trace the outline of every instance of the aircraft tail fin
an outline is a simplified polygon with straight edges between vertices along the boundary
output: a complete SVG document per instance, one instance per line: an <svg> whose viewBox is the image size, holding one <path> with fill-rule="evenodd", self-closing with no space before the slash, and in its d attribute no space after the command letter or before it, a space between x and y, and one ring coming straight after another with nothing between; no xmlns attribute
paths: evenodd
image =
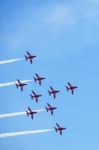
<svg viewBox="0 0 99 150"><path fill-rule="evenodd" d="M48 89L48 91L50 97L51 93Z"/></svg>

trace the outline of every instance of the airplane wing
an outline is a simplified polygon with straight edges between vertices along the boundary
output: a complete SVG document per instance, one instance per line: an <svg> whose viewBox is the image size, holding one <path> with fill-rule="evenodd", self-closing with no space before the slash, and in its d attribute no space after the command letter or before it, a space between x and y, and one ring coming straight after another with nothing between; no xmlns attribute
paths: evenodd
<svg viewBox="0 0 99 150"><path fill-rule="evenodd" d="M33 113L31 116L31 119L33 119Z"/></svg>
<svg viewBox="0 0 99 150"><path fill-rule="evenodd" d="M38 77L40 76L36 73L34 74Z"/></svg>
<svg viewBox="0 0 99 150"><path fill-rule="evenodd" d="M53 115L53 110L51 110L51 114Z"/></svg>
<svg viewBox="0 0 99 150"><path fill-rule="evenodd" d="M56 94L54 94L54 98L56 98Z"/></svg>
<svg viewBox="0 0 99 150"><path fill-rule="evenodd" d="M36 102L38 102L38 98L36 96L35 100L36 98Z"/></svg>
<svg viewBox="0 0 99 150"><path fill-rule="evenodd" d="M56 124L59 129L60 127L58 123L57 122Z"/></svg>
<svg viewBox="0 0 99 150"><path fill-rule="evenodd" d="M41 80L39 80L39 85L41 85Z"/></svg>
<svg viewBox="0 0 99 150"><path fill-rule="evenodd" d="M19 79L17 79L17 82L20 84L21 83Z"/></svg>
<svg viewBox="0 0 99 150"><path fill-rule="evenodd" d="M31 57L30 62L32 65L32 59Z"/></svg>
<svg viewBox="0 0 99 150"><path fill-rule="evenodd" d="M37 94L33 91L31 92L35 95Z"/></svg>
<svg viewBox="0 0 99 150"><path fill-rule="evenodd" d="M21 86L21 91L23 91L23 86Z"/></svg>
<svg viewBox="0 0 99 150"><path fill-rule="evenodd" d="M71 85L68 81L68 85L71 86Z"/></svg>
<svg viewBox="0 0 99 150"><path fill-rule="evenodd" d="M47 104L51 109L51 106L48 102Z"/></svg>
<svg viewBox="0 0 99 150"><path fill-rule="evenodd" d="M27 51L27 53L30 57L32 55Z"/></svg>
<svg viewBox="0 0 99 150"><path fill-rule="evenodd" d="M51 85L50 88L53 92L54 90Z"/></svg>
<svg viewBox="0 0 99 150"><path fill-rule="evenodd" d="M71 93L74 94L74 90L72 88Z"/></svg>
<svg viewBox="0 0 99 150"><path fill-rule="evenodd" d="M28 110L31 112L30 106L29 108L28 106Z"/></svg>
<svg viewBox="0 0 99 150"><path fill-rule="evenodd" d="M62 131L60 129L60 133L62 136Z"/></svg>

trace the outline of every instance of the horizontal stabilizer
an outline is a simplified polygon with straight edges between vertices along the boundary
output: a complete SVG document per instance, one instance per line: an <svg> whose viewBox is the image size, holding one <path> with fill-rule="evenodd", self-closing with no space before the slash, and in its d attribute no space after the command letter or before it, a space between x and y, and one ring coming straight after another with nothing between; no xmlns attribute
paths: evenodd
<svg viewBox="0 0 99 150"><path fill-rule="evenodd" d="M25 55L24 55L27 62L28 58L26 55Z"/></svg>
<svg viewBox="0 0 99 150"><path fill-rule="evenodd" d="M55 130L57 133L57 128L55 126Z"/></svg>
<svg viewBox="0 0 99 150"><path fill-rule="evenodd" d="M36 83L37 80L34 76L34 80Z"/></svg>
<svg viewBox="0 0 99 150"><path fill-rule="evenodd" d="M47 112L50 110L46 107L45 107Z"/></svg>
<svg viewBox="0 0 99 150"><path fill-rule="evenodd" d="M15 84L17 88L18 88L18 84Z"/></svg>
<svg viewBox="0 0 99 150"><path fill-rule="evenodd" d="M51 93L48 89L48 91L50 97Z"/></svg>
<svg viewBox="0 0 99 150"><path fill-rule="evenodd" d="M33 96L30 94L31 99L33 99Z"/></svg>
<svg viewBox="0 0 99 150"><path fill-rule="evenodd" d="M26 110L27 116L28 118L29 114Z"/></svg>
<svg viewBox="0 0 99 150"><path fill-rule="evenodd" d="M69 91L69 88L66 86L67 91Z"/></svg>

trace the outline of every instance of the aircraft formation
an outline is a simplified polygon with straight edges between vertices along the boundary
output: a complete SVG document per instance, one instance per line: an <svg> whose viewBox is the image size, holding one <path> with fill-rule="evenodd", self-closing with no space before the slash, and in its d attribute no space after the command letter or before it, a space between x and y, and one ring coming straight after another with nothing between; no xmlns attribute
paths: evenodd
<svg viewBox="0 0 99 150"><path fill-rule="evenodd" d="M40 99L41 96L42 98L42 94L38 94L34 91L32 89L31 95L30 93L30 98L33 100L38 103ZM43 77L39 75L36 73L35 72L35 76L33 78L35 83L38 83L41 87L43 80L45 80L45 77ZM69 82L67 82L67 85L65 87L68 93L70 91L72 95L74 94L74 90L79 87L73 85ZM49 96L51 96L55 99L56 99L56 95L61 92L59 91L61 90L58 90L54 89L51 85L50 88L48 91ZM27 51L26 53L28 54L24 55L26 60L27 62L28 60L31 64L33 63L33 59L34 59L38 56L34 55L31 55L30 52ZM45 106L46 111L51 113L52 116L54 113L54 111L58 108L55 106L51 106L48 102L46 108ZM32 109L30 108L29 106L27 111L26 112L28 118L30 116L32 120L34 117L37 113L37 111L30 110ZM15 84L18 89L19 87L22 92L24 88L27 84L26 83L22 83L18 78ZM59 130L60 135L62 135L63 130L68 129L64 127L61 127L57 122L56 125L54 128L57 133Z"/></svg>
<svg viewBox="0 0 99 150"><path fill-rule="evenodd" d="M33 90L32 90L29 96L30 96L31 100L36 101L34 102L39 103L41 96L42 98L42 93L38 93ZM61 91L57 89L54 89L51 85L47 91L49 96L53 98L54 99L58 98L57 97L57 93L58 95ZM36 72L34 77L33 75L33 78L34 82L40 86L43 84L43 80L47 79L46 78L42 76L37 73ZM21 90L22 92L27 84L25 82L18 79L17 79L15 83L16 88ZM52 116L54 115L54 111L56 111L57 107L55 106L53 106L47 102L47 105L45 107L46 112L51 114ZM31 64L32 64L34 59L38 56L34 55L31 54L31 53L27 51L25 55L24 56L26 61L27 61ZM34 118L38 112L39 111L33 110L28 106L28 110L27 108L26 113L27 117L31 117L31 119L35 119ZM67 85L65 87L67 92L69 92L70 91L73 96L75 89L79 88L78 87L73 85L69 82L67 82ZM57 122L56 125L54 128L55 131L60 133L61 136L62 134L63 130L68 129L64 127L61 127Z"/></svg>

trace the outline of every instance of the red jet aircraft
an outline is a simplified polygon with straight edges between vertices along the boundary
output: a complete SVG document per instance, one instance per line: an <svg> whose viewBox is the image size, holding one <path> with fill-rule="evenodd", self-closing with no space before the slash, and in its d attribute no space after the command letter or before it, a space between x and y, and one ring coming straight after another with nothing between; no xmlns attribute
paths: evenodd
<svg viewBox="0 0 99 150"><path fill-rule="evenodd" d="M34 77L35 82L38 81L39 85L41 85L41 81L45 79L44 77L40 77L37 73L35 73L36 77Z"/></svg>
<svg viewBox="0 0 99 150"><path fill-rule="evenodd" d="M74 90L79 87L71 85L68 81L68 86L66 86L67 92L70 90L70 89L72 94L74 94ZM68 87L69 86L69 87Z"/></svg>
<svg viewBox="0 0 99 150"><path fill-rule="evenodd" d="M67 128L61 127L60 126L60 125L56 123L57 128L56 126L55 129L56 133L58 130L60 133L60 135L62 135L62 131L66 129Z"/></svg>
<svg viewBox="0 0 99 150"><path fill-rule="evenodd" d="M55 90L51 87L53 86L50 86L51 92L49 89L48 91L49 95L52 95L53 93L54 100L56 98L56 94L61 91L57 90Z"/></svg>
<svg viewBox="0 0 99 150"><path fill-rule="evenodd" d="M45 107L48 113L49 110L51 113L52 116L53 114L53 110L57 109L57 107L55 107L51 106L48 102L47 105L49 107Z"/></svg>
<svg viewBox="0 0 99 150"><path fill-rule="evenodd" d="M27 113L27 118L30 114L32 119L33 119L34 116L34 114L38 113L36 111L33 111L28 107L28 111L25 112ZM29 112L28 112L29 111Z"/></svg>
<svg viewBox="0 0 99 150"><path fill-rule="evenodd" d="M17 78L17 83L15 83L17 88L20 87L21 89L21 91L23 91L23 87L28 84L23 83L18 79Z"/></svg>
<svg viewBox="0 0 99 150"><path fill-rule="evenodd" d="M26 58L26 62L27 60L30 60L30 63L32 64L32 60L33 58L38 57L34 55L32 55L27 51L27 55L25 55L25 58ZM28 56L27 56L28 55Z"/></svg>
<svg viewBox="0 0 99 150"><path fill-rule="evenodd" d="M31 99L35 98L36 102L38 102L38 98L42 96L43 95L37 94L36 94L33 90L31 95L30 93ZM32 94L33 94L33 95L32 96Z"/></svg>

